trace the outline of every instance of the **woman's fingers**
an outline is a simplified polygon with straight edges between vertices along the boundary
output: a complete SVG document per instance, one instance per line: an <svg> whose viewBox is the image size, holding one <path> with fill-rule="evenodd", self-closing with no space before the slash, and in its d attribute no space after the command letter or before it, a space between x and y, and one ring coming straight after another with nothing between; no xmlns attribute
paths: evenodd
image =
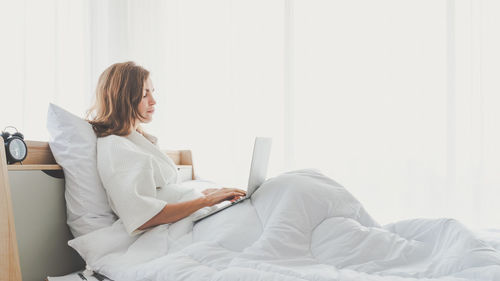
<svg viewBox="0 0 500 281"><path fill-rule="evenodd" d="M240 189L232 188L222 188L221 191L227 196L244 196L246 195L246 191Z"/></svg>
<svg viewBox="0 0 500 281"><path fill-rule="evenodd" d="M228 191L232 191L244 194L246 194L246 191L241 189L235 188L230 188L224 187L223 189Z"/></svg>
<svg viewBox="0 0 500 281"><path fill-rule="evenodd" d="M233 191L229 192L225 194L225 199L227 200L231 200L235 198L238 198L244 196L244 193Z"/></svg>
<svg viewBox="0 0 500 281"><path fill-rule="evenodd" d="M210 199L211 203L211 205L220 203L227 200L228 201L234 201L246 195L246 191L240 189L232 188L222 188L220 189L216 189L212 192L209 192L209 190L205 190L203 191L204 195Z"/></svg>

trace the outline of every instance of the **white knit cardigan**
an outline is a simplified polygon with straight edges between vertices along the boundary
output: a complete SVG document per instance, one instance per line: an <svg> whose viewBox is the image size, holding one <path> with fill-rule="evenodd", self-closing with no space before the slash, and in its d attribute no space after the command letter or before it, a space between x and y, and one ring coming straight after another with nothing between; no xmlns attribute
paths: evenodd
<svg viewBox="0 0 500 281"><path fill-rule="evenodd" d="M129 234L134 235L141 232L138 228L162 210L168 202L177 202L177 197L175 184L177 180L177 168L175 164L165 153L161 152L156 144L156 138L148 134L143 135L134 131L129 135L124 137L114 135L98 138L97 143L97 168L108 197L111 208L123 222L125 228Z"/></svg>

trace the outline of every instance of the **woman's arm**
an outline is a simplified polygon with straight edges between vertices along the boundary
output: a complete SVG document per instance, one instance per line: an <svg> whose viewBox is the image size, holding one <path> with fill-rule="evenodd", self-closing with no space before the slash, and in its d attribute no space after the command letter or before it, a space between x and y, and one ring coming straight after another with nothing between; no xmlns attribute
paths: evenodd
<svg viewBox="0 0 500 281"><path fill-rule="evenodd" d="M205 194L206 196L185 202L168 204L157 214L137 229L142 230L153 226L175 222L188 216L201 208L215 205L224 201L236 199L240 197L245 196L246 192L240 189L228 188L221 188L207 194Z"/></svg>

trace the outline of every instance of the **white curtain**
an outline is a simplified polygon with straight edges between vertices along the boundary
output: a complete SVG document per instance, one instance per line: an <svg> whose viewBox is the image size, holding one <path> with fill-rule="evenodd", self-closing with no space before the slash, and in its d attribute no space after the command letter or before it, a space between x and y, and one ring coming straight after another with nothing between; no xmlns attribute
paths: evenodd
<svg viewBox="0 0 500 281"><path fill-rule="evenodd" d="M319 167L351 190L382 223L414 217L456 217L472 227L500 227L500 208L497 201L500 196L500 161L499 154L500 120L498 112L500 105L498 78L500 74L498 56L500 21L497 16L500 11L500 5L495 1L470 1L436 0L416 1L384 0L329 1L325 0L303 1L293 1L290 11L292 26L290 38L292 71L288 80L294 102L291 108L293 119L292 133L294 158L294 167L311 166Z"/></svg>
<svg viewBox="0 0 500 281"><path fill-rule="evenodd" d="M47 134L45 124L48 101L54 101L63 105L69 110L81 115L88 104L91 78L89 74L90 60L90 33L88 32L89 12L85 1L25 0L27 1L0 1L0 32L2 40L0 46L0 58L1 62L0 73L1 94L0 123L1 129L8 125L13 125L23 132L30 139L47 139Z"/></svg>
<svg viewBox="0 0 500 281"><path fill-rule="evenodd" d="M226 185L246 186L254 136L274 137L269 174L273 176L285 170L309 167L318 168L344 185L359 198L381 223L415 217L455 217L474 227L500 227L500 210L495 203L500 196L499 160L500 120L496 108L500 107L499 86L496 82L500 74L499 4L492 0L377 0L333 1L329 0L237 1L114 0L102 1L25 0L13 1L0 0L1 61L0 74L0 126L15 125L30 139L48 139L45 125L48 102L54 102L82 117L93 101L94 89L99 74L111 63L132 60L151 70L158 103L154 120L146 129L159 136L161 147L168 149L193 149L197 174Z"/></svg>

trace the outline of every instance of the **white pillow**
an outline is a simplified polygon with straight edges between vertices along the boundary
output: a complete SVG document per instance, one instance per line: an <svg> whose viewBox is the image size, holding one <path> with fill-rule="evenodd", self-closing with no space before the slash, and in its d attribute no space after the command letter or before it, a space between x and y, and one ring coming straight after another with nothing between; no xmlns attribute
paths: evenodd
<svg viewBox="0 0 500 281"><path fill-rule="evenodd" d="M51 103L48 109L47 126L50 137L49 144L55 159L59 165L63 168L65 179L65 193L67 212L67 222L73 235L77 237L101 228L112 225L117 219L109 205L107 197L98 174L96 160L96 136L90 124L86 121Z"/></svg>

